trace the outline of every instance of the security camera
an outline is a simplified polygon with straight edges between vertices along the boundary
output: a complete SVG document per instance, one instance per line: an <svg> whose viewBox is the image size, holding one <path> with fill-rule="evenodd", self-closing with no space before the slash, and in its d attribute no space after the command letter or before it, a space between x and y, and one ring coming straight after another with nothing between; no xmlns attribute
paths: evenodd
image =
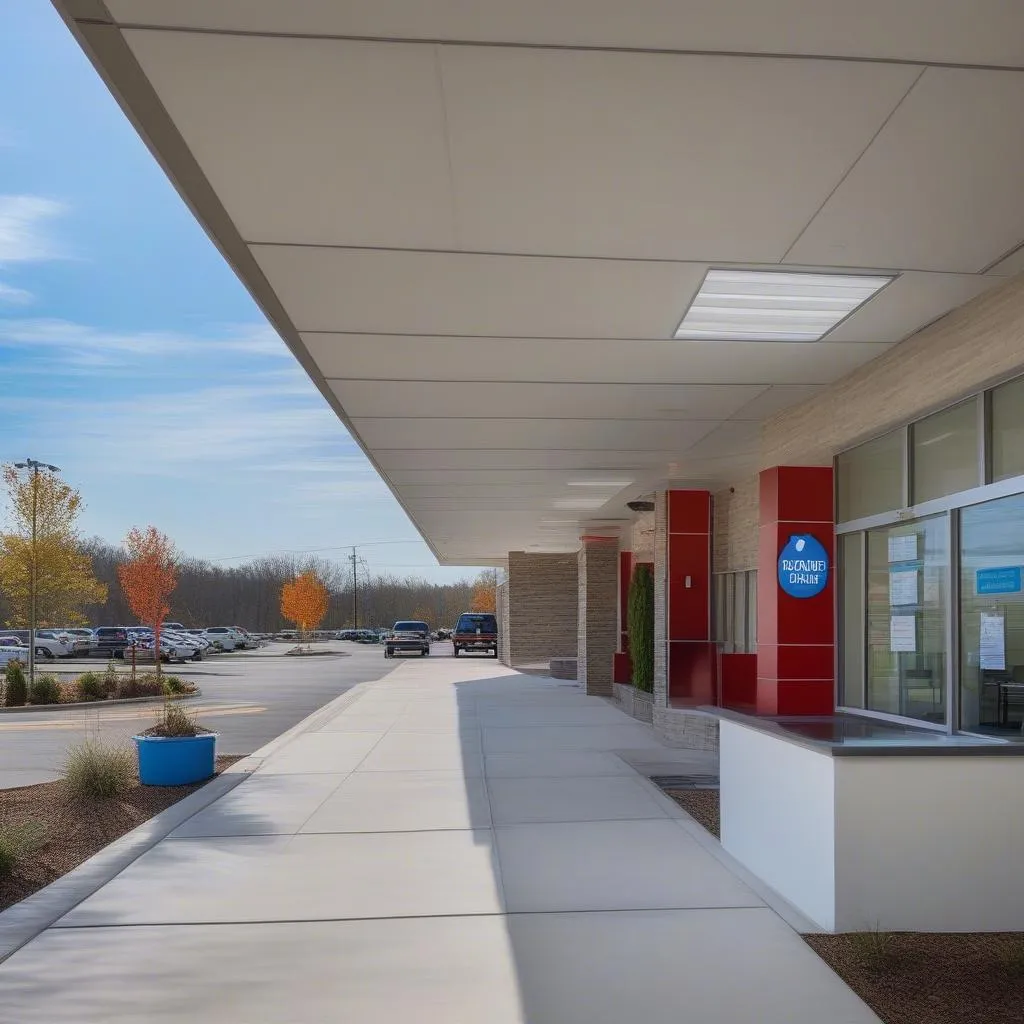
<svg viewBox="0 0 1024 1024"><path fill-rule="evenodd" d="M653 511L655 507L655 502L648 500L635 500L633 501L627 502L627 507L634 512L646 512Z"/></svg>

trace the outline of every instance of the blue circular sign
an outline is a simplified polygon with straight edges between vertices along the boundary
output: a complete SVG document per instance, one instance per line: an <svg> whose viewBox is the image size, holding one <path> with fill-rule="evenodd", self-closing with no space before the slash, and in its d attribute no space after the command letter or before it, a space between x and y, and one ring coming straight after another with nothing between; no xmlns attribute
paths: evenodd
<svg viewBox="0 0 1024 1024"><path fill-rule="evenodd" d="M778 583L783 592L792 597L802 599L814 597L821 593L827 585L829 572L828 554L822 544L810 534L792 535L778 557Z"/></svg>

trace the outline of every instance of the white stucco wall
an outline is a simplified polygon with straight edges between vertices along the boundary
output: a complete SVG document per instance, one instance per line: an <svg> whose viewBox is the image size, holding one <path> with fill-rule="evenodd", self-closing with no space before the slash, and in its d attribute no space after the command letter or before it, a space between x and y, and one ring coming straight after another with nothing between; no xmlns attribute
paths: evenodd
<svg viewBox="0 0 1024 1024"><path fill-rule="evenodd" d="M824 930L833 931L835 920L834 758L724 719L720 727L721 842L727 851Z"/></svg>
<svg viewBox="0 0 1024 1024"><path fill-rule="evenodd" d="M1024 930L1024 761L1016 757L921 757L835 758L837 823L836 858L836 930L993 931Z"/></svg>

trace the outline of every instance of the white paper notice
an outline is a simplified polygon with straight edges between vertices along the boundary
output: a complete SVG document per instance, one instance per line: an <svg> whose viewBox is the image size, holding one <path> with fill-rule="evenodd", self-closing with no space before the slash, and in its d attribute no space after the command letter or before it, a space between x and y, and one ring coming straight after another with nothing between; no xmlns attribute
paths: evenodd
<svg viewBox="0 0 1024 1024"><path fill-rule="evenodd" d="M916 652L916 617L912 615L908 616L896 615L890 618L890 650L894 652Z"/></svg>
<svg viewBox="0 0 1024 1024"><path fill-rule="evenodd" d="M980 644L980 656L979 663L981 669L1005 671L1005 621L1003 616L995 614L981 613Z"/></svg>
<svg viewBox="0 0 1024 1024"><path fill-rule="evenodd" d="M893 536L888 537L888 559L890 563L916 560L918 556L917 533Z"/></svg>
<svg viewBox="0 0 1024 1024"><path fill-rule="evenodd" d="M918 604L918 573L916 569L890 572L890 606L914 605Z"/></svg>

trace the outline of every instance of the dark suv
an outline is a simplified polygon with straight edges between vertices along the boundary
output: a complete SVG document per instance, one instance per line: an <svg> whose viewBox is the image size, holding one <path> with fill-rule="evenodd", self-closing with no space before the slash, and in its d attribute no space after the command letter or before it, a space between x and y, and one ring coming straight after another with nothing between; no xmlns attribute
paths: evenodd
<svg viewBox="0 0 1024 1024"><path fill-rule="evenodd" d="M94 632L95 642L88 653L93 656L100 656L108 658L123 658L125 651L130 645L129 633L125 627L99 627Z"/></svg>
<svg viewBox="0 0 1024 1024"><path fill-rule="evenodd" d="M475 651L491 652L495 658L498 653L498 641L496 616L491 613L478 613L469 612L461 614L452 637L455 657L464 652Z"/></svg>
<svg viewBox="0 0 1024 1024"><path fill-rule="evenodd" d="M430 654L430 629L426 622L404 620L395 623L393 629L386 637L384 641L385 649L385 657L391 658L397 653L411 653L418 652L422 657Z"/></svg>

